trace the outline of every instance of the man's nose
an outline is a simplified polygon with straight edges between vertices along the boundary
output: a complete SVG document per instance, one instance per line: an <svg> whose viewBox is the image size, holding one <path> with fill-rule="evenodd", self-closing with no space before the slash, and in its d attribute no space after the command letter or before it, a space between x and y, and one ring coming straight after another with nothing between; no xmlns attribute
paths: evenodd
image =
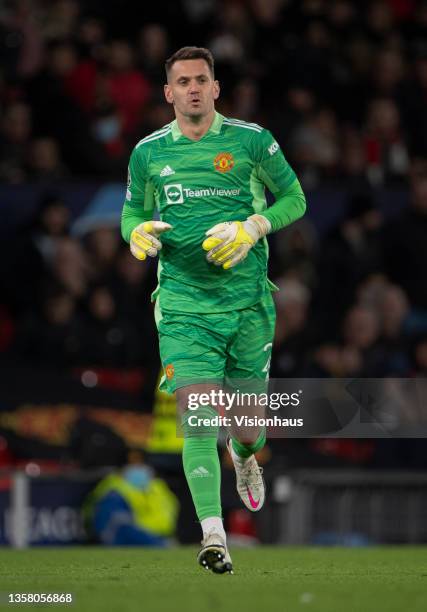
<svg viewBox="0 0 427 612"><path fill-rule="evenodd" d="M190 93L198 93L200 90L199 85L197 81L192 81L190 84Z"/></svg>

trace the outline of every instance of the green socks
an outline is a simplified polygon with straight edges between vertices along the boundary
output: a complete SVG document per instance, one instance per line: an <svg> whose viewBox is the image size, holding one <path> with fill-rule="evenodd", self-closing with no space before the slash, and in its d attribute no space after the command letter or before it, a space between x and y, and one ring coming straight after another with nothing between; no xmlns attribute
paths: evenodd
<svg viewBox="0 0 427 612"><path fill-rule="evenodd" d="M187 410L182 417L182 424L184 436L183 459L184 472L190 489L197 516L200 521L209 517L222 517L220 493L221 477L220 465L217 448L218 426L201 424L196 426L196 419L210 419L218 415L212 407L200 407L195 411Z"/></svg>
<svg viewBox="0 0 427 612"><path fill-rule="evenodd" d="M266 431L263 427L257 439L254 443L250 444L243 444L233 437L232 438L232 447L234 452L240 457L244 459L249 457L257 452L263 448L266 442Z"/></svg>
<svg viewBox="0 0 427 612"><path fill-rule="evenodd" d="M184 436L183 456L183 463L184 471L199 521L212 517L222 517L220 492L221 480L221 470L217 447L218 427L207 422L217 416L217 412L212 407L200 407L195 411L187 410L182 417L182 424ZM247 458L258 451L265 445L266 439L265 427L263 428L255 442L251 444L244 444L232 437L233 452L243 459ZM199 419L208 419L204 423L200 423Z"/></svg>

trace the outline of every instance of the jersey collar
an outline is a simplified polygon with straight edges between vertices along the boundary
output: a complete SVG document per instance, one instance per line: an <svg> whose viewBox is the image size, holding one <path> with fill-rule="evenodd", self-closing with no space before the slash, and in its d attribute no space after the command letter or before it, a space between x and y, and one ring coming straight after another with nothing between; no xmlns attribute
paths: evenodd
<svg viewBox="0 0 427 612"><path fill-rule="evenodd" d="M224 116L217 112L215 112L215 116L211 125L207 132L208 133L218 134L221 130L224 118ZM183 135L179 127L176 118L171 124L171 134L174 141L178 140Z"/></svg>

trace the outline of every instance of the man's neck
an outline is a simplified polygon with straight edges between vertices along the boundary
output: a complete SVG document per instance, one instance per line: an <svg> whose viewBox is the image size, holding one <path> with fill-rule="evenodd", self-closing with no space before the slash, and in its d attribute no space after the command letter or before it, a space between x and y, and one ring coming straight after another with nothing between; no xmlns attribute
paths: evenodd
<svg viewBox="0 0 427 612"><path fill-rule="evenodd" d="M181 115L176 117L178 125L183 135L192 140L198 141L207 133L213 122L215 117L215 110L213 110L207 115L200 118L188 118Z"/></svg>

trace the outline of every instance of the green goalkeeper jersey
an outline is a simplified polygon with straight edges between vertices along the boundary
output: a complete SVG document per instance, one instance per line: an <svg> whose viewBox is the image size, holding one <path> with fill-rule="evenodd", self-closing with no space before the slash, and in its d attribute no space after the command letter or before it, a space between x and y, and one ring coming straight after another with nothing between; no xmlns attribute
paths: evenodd
<svg viewBox="0 0 427 612"><path fill-rule="evenodd" d="M182 135L176 120L144 138L135 147L130 157L127 193L122 215L122 235L129 243L131 231L143 221L151 220L156 208L161 220L172 225L173 229L163 234L158 273L159 285L153 296L158 299L162 311L205 313L224 312L246 308L260 300L269 284L267 277L268 244L265 238L256 244L242 263L228 270L208 262L202 246L206 231L220 222L243 220L255 212L269 218L273 231L288 224L304 214L305 200L295 174L269 131L255 124L227 118L216 112L213 123L207 133L197 142ZM266 186L276 198L276 203L267 209L265 190Z"/></svg>

